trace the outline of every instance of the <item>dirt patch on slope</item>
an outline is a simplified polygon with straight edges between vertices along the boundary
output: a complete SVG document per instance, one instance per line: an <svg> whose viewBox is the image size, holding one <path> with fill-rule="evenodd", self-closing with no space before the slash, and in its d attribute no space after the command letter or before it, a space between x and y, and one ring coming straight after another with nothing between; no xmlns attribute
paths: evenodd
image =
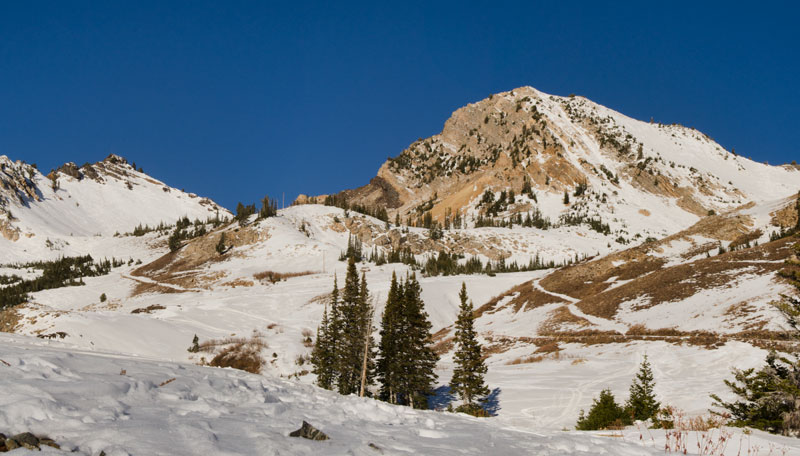
<svg viewBox="0 0 800 456"><path fill-rule="evenodd" d="M745 271L749 274L765 275L774 273L783 267L782 260L787 258L791 253L791 240L782 239L760 246L728 253L710 258L701 259L688 264L678 265L656 271L613 289L585 297L576 305L585 313L609 319L614 317L622 303L642 298L646 300L634 310L640 310L668 302L685 299L703 290L731 285Z"/></svg>
<svg viewBox="0 0 800 456"><path fill-rule="evenodd" d="M252 225L241 227L230 225L189 241L177 251L170 252L155 260L133 271L130 275L147 277L159 282L178 286L184 288L208 288L211 283L221 278L225 274L209 274L203 268L209 264L226 260L238 254L230 251L231 248L249 245L269 239L269 229L260 230ZM153 288L151 284L139 284L134 291L134 295L149 291L157 291L161 292L164 287L160 289ZM215 250L224 231L228 253L221 255ZM182 290L164 291L165 292L179 292Z"/></svg>
<svg viewBox="0 0 800 456"><path fill-rule="evenodd" d="M513 311L517 312L524 307L525 310L529 310L549 304L556 303L566 303L562 299L534 288L531 281L519 285L492 299L474 311L475 318L480 318L484 313L492 314L509 307L513 307ZM512 296L513 298L498 308L498 303Z"/></svg>

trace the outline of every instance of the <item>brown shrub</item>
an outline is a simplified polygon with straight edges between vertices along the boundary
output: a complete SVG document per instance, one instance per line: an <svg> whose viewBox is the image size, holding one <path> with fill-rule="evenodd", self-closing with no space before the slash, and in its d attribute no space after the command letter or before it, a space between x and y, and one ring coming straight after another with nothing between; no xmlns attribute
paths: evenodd
<svg viewBox="0 0 800 456"><path fill-rule="evenodd" d="M253 277L263 283L268 282L273 283L290 278L309 275L316 274L318 273L314 271L304 271L298 272L282 273L268 270L253 274Z"/></svg>
<svg viewBox="0 0 800 456"><path fill-rule="evenodd" d="M132 314L136 314L145 313L149 314L157 310L163 310L167 308L161 305L155 304L144 308L138 308L131 311Z"/></svg>
<svg viewBox="0 0 800 456"><path fill-rule="evenodd" d="M520 357L510 361L505 364L508 365L515 365L533 363L537 363L542 361L545 359L544 355L529 355L531 356Z"/></svg>
<svg viewBox="0 0 800 456"><path fill-rule="evenodd" d="M251 343L236 343L226 347L211 360L209 365L216 367L228 367L238 369L257 374L261 372L264 361L260 353L263 346Z"/></svg>
<svg viewBox="0 0 800 456"><path fill-rule="evenodd" d="M535 353L552 353L560 351L561 349L559 346L558 342L551 342L553 343L548 343L538 347Z"/></svg>

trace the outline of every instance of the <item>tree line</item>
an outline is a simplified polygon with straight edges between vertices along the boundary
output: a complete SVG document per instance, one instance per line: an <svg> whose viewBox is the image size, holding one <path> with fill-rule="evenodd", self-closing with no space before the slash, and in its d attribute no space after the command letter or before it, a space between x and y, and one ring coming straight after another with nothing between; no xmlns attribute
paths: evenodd
<svg viewBox="0 0 800 456"><path fill-rule="evenodd" d="M82 278L99 276L108 274L113 267L118 267L126 263L122 260L113 258L95 262L90 255L74 257L64 257L51 261L40 261L24 264L19 267L23 268L42 269L42 274L35 278L26 280L20 279L16 281L11 285L0 288L0 309L12 307L26 302L29 298L28 293L67 286L77 286L84 285Z"/></svg>

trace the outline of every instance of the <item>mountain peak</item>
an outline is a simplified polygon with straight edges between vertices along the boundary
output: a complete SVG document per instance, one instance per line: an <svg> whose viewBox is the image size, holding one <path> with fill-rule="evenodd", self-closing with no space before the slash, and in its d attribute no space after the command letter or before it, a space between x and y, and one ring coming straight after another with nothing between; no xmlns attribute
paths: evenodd
<svg viewBox="0 0 800 456"><path fill-rule="evenodd" d="M399 217L413 225L421 223L428 212L428 219L446 225L446 218L458 215L470 225L506 223L536 212L554 222L561 219L602 220L614 225L621 211L630 216L611 230L624 237L632 235L630 224L635 224L638 236L658 236L688 227L709 213L729 210L751 201L763 201L784 197L797 191L798 173L789 167L776 167L757 163L725 150L708 136L692 128L636 120L577 95L553 96L526 85L467 105L454 112L437 135L416 141L398 155L388 159L368 185L339 193L352 204L388 208L390 218ZM645 214L658 213L656 218Z"/></svg>

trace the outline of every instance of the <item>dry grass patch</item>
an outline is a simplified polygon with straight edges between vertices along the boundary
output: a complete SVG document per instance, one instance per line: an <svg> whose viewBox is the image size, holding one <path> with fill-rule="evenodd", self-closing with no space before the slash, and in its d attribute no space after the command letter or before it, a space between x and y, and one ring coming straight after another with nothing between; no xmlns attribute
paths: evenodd
<svg viewBox="0 0 800 456"><path fill-rule="evenodd" d="M667 302L682 300L694 295L700 291L730 285L740 278L742 269L747 268L750 274L772 274L784 266L779 261L789 257L791 240L786 238L747 249L738 250L709 258L703 258L689 263L658 270L612 289L586 297L576 305L583 311L588 314L610 319L615 316L621 304L642 297L647 297L649 302L640 308L647 308Z"/></svg>
<svg viewBox="0 0 800 456"><path fill-rule="evenodd" d="M254 282L249 280L241 279L242 278L222 283L221 286L228 286L234 288L238 286L243 287L252 287L254 284Z"/></svg>
<svg viewBox="0 0 800 456"><path fill-rule="evenodd" d="M545 355L531 355L517 358L506 363L506 365L515 365L535 363L541 362L545 359Z"/></svg>
<svg viewBox="0 0 800 456"><path fill-rule="evenodd" d="M255 333L250 337L230 337L219 339L213 339L199 343L199 351L215 354L208 365L216 367L228 367L243 370L252 373L260 373L264 363L264 359L261 355L262 350L268 347L267 343L263 340L263 336L259 333Z"/></svg>
<svg viewBox="0 0 800 456"><path fill-rule="evenodd" d="M282 273L268 270L253 274L254 278L262 283L276 283L280 281L295 277L317 274L319 272L313 271L304 271L298 272Z"/></svg>
<svg viewBox="0 0 800 456"><path fill-rule="evenodd" d="M168 287L153 283L137 282L134 289L131 293L131 297L134 297L149 293L169 294L174 293L181 293L191 291L189 290L185 290Z"/></svg>

